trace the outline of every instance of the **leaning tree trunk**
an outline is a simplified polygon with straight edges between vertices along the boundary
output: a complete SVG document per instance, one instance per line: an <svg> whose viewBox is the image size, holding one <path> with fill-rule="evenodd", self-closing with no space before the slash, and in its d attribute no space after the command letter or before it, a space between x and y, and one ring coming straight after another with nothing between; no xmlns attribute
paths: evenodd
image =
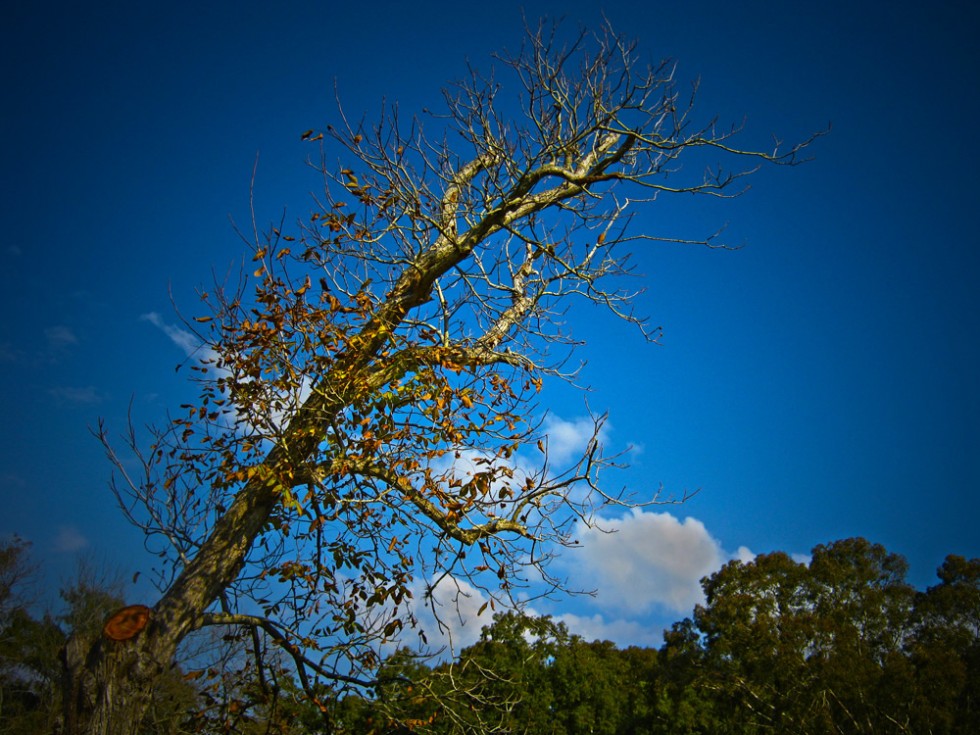
<svg viewBox="0 0 980 735"><path fill-rule="evenodd" d="M236 578L253 541L278 501L275 490L259 482L249 482L215 526L205 543L153 609L140 605L128 606L111 617L97 638L73 634L62 651L63 735L136 735L149 705L157 678L171 665L180 642L186 635L200 625L202 615L223 590ZM274 463L282 459L274 449L267 461Z"/></svg>
<svg viewBox="0 0 980 735"><path fill-rule="evenodd" d="M138 732L149 703L154 680L159 671L159 666L149 665L150 657L138 640L115 641L102 635L94 643L89 639L72 636L62 652L64 668L63 707L63 735L134 735Z"/></svg>

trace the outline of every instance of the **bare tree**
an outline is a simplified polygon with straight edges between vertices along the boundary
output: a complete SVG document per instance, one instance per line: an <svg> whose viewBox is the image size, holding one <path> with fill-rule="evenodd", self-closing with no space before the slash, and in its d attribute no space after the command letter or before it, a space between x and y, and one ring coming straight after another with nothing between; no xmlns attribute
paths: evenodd
<svg viewBox="0 0 980 735"><path fill-rule="evenodd" d="M147 627L128 641L74 640L66 650L66 731L135 733L146 692L189 633L208 624L235 625L251 640L260 680L267 646L282 648L309 697L373 681L381 644L400 639L415 625L418 606L446 600L434 591L480 589L494 605L513 605L519 588L561 588L546 562L570 537L575 522L592 523L600 507L634 501L603 489L598 476L610 463L598 441L603 418L595 416L593 436L579 460L563 467L549 461L547 438L531 417L545 378L567 376L562 366L575 340L561 318L574 300L596 305L637 326L642 339L658 337L632 310L629 248L660 240L718 246L711 237L688 240L629 230L632 212L665 194L735 195L741 178L762 163L795 164L800 149L741 150L733 139L738 130L692 124L693 98L681 99L669 62L651 68L638 63L633 46L608 30L563 40L553 26L530 29L518 53L496 57L493 75L474 71L444 92L444 112L404 120L397 106L385 106L373 125L338 112L338 124L305 139L320 142L324 188L311 217L290 236L283 226L247 237L253 262L236 283L219 283L201 295L207 314L188 320L200 339L200 400L154 434L147 449L131 434L143 471L134 477L101 430L100 435L119 471L114 489L128 517L161 543L168 564ZM691 179L680 159L702 165L710 159L734 159L734 171L708 168Z"/></svg>

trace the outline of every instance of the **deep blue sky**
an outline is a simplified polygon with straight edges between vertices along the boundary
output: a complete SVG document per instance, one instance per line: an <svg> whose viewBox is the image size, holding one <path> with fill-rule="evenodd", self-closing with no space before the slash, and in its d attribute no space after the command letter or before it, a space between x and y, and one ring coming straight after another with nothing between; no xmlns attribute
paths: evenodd
<svg viewBox="0 0 980 735"><path fill-rule="evenodd" d="M662 347L646 346L607 321L582 324L591 406L610 412L613 445L638 444L633 469L612 480L645 493L663 483L668 491L702 488L688 505L665 509L687 526L645 516L634 526L716 545L715 557L778 550L806 554L815 544L861 534L909 558L915 585L925 586L946 553L980 556L980 390L980 236L975 222L980 209L978 12L973 3L620 2L602 7L615 29L636 38L645 58L675 57L682 86L700 76L700 113L746 124L745 144L765 145L773 133L791 143L834 123L806 166L761 172L745 197L718 206L662 199L637 218L637 228L701 236L728 222L727 240L747 246L733 253L669 246L644 248L637 256L648 289L639 306L666 329ZM438 104L440 86L465 72L465 61L485 67L490 51L520 43L522 4L529 18L564 15L570 24L600 22L599 3L566 2L484 3L231 3L25 3L6 11L1 33L3 112L0 116L0 279L5 316L0 326L3 435L0 444L0 531L30 538L55 582L78 553L92 553L129 572L150 567L137 536L124 526L104 485L110 469L87 429L101 417L122 430L131 398L138 422L157 420L189 394L174 366L184 354L143 316L151 311L174 323L171 299L193 311L193 289L241 256L229 219L247 221L250 176L257 153L256 204L260 222L305 216L318 179L305 165L300 133L331 121L335 80L348 112L373 114L383 98L399 101L404 114ZM598 615L624 642L638 625L653 628L682 616L662 607L614 606L601 590L596 602L575 608L581 616ZM556 390L554 410L569 422L582 414L582 402ZM656 568L664 554L684 555L683 545L633 553Z"/></svg>

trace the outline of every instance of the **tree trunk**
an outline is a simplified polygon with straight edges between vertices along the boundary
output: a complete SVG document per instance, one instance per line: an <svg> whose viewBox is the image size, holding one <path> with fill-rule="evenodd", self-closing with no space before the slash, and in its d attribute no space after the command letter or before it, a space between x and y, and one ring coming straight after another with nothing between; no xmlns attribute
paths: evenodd
<svg viewBox="0 0 980 735"><path fill-rule="evenodd" d="M149 614L148 624L126 640L114 640L103 630L97 639L73 634L62 651L63 735L136 735L147 709L157 677L171 664L179 644L188 633L198 626L205 610L236 577L253 542L279 499L275 490L259 482L250 482L238 495L195 556ZM273 449L268 462L279 462L279 454Z"/></svg>
<svg viewBox="0 0 980 735"><path fill-rule="evenodd" d="M161 670L156 658L150 654L142 636L124 641L114 641L102 635L93 643L91 639L72 635L62 652L63 674L63 722L62 735L134 735L138 732L150 700L154 680Z"/></svg>

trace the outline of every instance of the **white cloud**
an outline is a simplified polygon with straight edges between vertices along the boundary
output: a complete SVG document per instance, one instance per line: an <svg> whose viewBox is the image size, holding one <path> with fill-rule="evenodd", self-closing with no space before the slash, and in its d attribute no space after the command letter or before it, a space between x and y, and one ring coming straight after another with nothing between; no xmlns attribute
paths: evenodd
<svg viewBox="0 0 980 735"><path fill-rule="evenodd" d="M58 532L53 542L53 547L56 552L75 552L87 547L90 541L74 526L64 525L59 527Z"/></svg>
<svg viewBox="0 0 980 735"><path fill-rule="evenodd" d="M597 590L595 604L605 609L636 615L650 612L658 608L684 614L689 613L694 605L703 599L700 580L718 569L730 558L750 559L753 553L743 546L734 554L727 554L701 521L690 517L681 521L669 513L657 513L634 509L632 513L621 518L601 521L601 529L580 527L578 535L582 548L563 557L573 585Z"/></svg>
<svg viewBox="0 0 980 735"><path fill-rule="evenodd" d="M465 580L446 575L438 581L431 593L431 598L427 599L424 593L424 584L420 581L414 585L413 595L414 603L414 612L430 648L444 648L454 657L461 649L471 645L478 640L483 626L492 623L492 614L488 604L489 598L481 591Z"/></svg>

